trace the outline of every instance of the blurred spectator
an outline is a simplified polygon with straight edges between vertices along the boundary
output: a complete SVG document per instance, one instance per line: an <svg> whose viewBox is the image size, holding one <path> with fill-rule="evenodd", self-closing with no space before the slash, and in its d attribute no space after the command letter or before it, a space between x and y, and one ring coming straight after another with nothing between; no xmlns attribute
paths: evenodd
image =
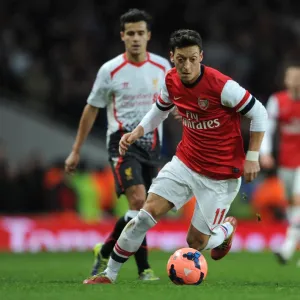
<svg viewBox="0 0 300 300"><path fill-rule="evenodd" d="M23 82L24 84L24 91L27 95L28 99L33 107L41 108L45 108L50 94L51 84L49 77L47 76L45 68L42 59L37 59L31 65Z"/></svg>
<svg viewBox="0 0 300 300"><path fill-rule="evenodd" d="M285 210L287 206L287 202L285 198L284 187L280 179L276 175L275 169L267 173L267 177L260 183L253 194L251 205L254 213L259 212L261 215L263 221L268 222L272 221L285 220Z"/></svg>
<svg viewBox="0 0 300 300"><path fill-rule="evenodd" d="M71 2L43 0L38 1L2 0L0 4L0 91L17 96L12 98L19 103L40 111L55 119L63 122L69 126L76 126L100 65L124 50L120 41L118 16L128 9L136 6L147 10L154 16L153 37L150 43L150 50L166 57L169 55L168 42L171 32L182 27L199 30L204 40L204 63L216 68L234 78L263 102L276 90L280 90L282 81L280 77L283 58L287 52L300 45L300 27L298 1L294 0L254 1L249 0L241 1L236 0L220 1L195 0L175 1L146 1L142 3L131 0L127 1L113 0L108 1L80 0ZM99 181L104 175L97 172L92 174L91 179L84 174L72 181L82 182L80 188L73 188L62 172L61 165L44 166L41 160L33 154L16 170L11 169L5 157L5 145L0 143L0 212L31 212L55 210L85 210L89 216L89 210L78 199L80 193L81 199L86 198L83 182L96 185L90 202L91 206L111 211L107 190L100 198L101 185ZM167 159L173 154L182 132L181 126L170 119L165 122L165 132L163 153ZM101 110L96 124L97 136L105 139L105 111ZM274 186L280 190L277 179L271 177L259 188L264 190L264 186ZM246 149L249 135L249 126L244 122L242 128ZM264 204L255 196L254 205L268 207L272 192ZM111 188L112 181L107 180L107 184ZM166 23L166 15L170 17Z"/></svg>
<svg viewBox="0 0 300 300"><path fill-rule="evenodd" d="M60 114L68 115L71 119L77 119L86 99L100 65L121 51L122 45L119 40L118 16L127 9L136 5L135 1L129 1L125 4L119 0L112 0L108 2L89 0L73 2L71 6L61 1L26 1L26 5L21 1L3 0L1 4L1 49L0 53L1 67L1 87L21 93L26 92L31 99L30 103L39 102L38 107L45 106L46 112L50 107L54 117ZM297 1L264 1L254 2L249 0L241 2L235 0L210 2L205 0L189 0L174 4L171 0L160 2L145 2L142 7L154 15L153 40L150 44L150 50L164 56L168 56L168 40L170 32L181 27L188 27L199 30L204 39L204 62L223 71L254 92L258 98L265 101L269 94L279 87L276 75L280 66L280 58L299 43L300 24L296 14ZM165 22L165 15L172 14L171 21Z"/></svg>

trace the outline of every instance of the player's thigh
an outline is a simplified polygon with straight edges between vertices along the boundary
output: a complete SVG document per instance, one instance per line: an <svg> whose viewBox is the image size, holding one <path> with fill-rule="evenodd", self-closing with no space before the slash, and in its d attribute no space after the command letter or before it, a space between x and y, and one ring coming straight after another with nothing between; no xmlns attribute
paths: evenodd
<svg viewBox="0 0 300 300"><path fill-rule="evenodd" d="M279 168L278 171L278 175L280 179L283 183L284 184L285 198L290 202L292 201L293 189L294 185L295 171L294 169L284 168Z"/></svg>
<svg viewBox="0 0 300 300"><path fill-rule="evenodd" d="M204 234L210 235L213 229L221 224L222 224L231 205L231 204L237 195L239 191L241 183L241 178L236 179L220 180L214 180L207 177L199 176L195 182L199 181L193 188L196 199L194 214L192 220L192 225L198 230Z"/></svg>
<svg viewBox="0 0 300 300"><path fill-rule="evenodd" d="M192 178L192 174L188 170L186 166L176 157L174 156L172 160L164 166L153 181L151 186L148 192L153 194L157 195L171 203L178 210L193 196L191 188L189 184ZM148 198L146 204L149 205L150 199L152 198Z"/></svg>
<svg viewBox="0 0 300 300"><path fill-rule="evenodd" d="M115 179L116 191L118 195L125 194L128 200L130 209L140 209L143 205L145 201L146 197L146 193L145 186L142 174L142 167L140 163L136 158L127 156L112 160L112 167Z"/></svg>

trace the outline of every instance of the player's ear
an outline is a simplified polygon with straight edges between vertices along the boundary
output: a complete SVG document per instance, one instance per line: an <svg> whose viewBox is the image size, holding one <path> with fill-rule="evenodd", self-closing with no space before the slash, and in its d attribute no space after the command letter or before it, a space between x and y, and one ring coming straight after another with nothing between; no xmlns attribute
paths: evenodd
<svg viewBox="0 0 300 300"><path fill-rule="evenodd" d="M170 60L173 64L174 62L174 54L171 50L170 52Z"/></svg>
<svg viewBox="0 0 300 300"><path fill-rule="evenodd" d="M120 34L121 40L124 41L124 31L121 31Z"/></svg>
<svg viewBox="0 0 300 300"><path fill-rule="evenodd" d="M200 57L199 55L200 59L200 62L202 62L203 58L203 50L200 51Z"/></svg>
<svg viewBox="0 0 300 300"><path fill-rule="evenodd" d="M148 42L151 38L151 31L148 31L147 36L147 40Z"/></svg>

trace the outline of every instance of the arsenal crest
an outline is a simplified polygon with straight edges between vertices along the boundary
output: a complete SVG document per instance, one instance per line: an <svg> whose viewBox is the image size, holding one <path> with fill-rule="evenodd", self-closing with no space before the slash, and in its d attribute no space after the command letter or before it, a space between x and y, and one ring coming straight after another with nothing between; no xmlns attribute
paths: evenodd
<svg viewBox="0 0 300 300"><path fill-rule="evenodd" d="M202 99L198 98L198 103L199 107L203 110L206 110L207 109L209 105L209 101L206 99Z"/></svg>

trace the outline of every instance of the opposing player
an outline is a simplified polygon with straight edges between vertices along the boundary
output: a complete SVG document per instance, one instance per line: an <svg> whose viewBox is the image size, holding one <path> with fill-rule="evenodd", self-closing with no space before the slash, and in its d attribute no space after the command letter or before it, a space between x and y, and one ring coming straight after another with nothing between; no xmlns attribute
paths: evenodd
<svg viewBox="0 0 300 300"><path fill-rule="evenodd" d="M107 142L110 162L115 176L117 195L124 193L127 197L129 205L129 209L125 215L117 221L113 231L104 245L98 244L94 246L95 261L93 267L92 276L105 269L110 255L120 234L127 223L138 214L146 199L146 192L149 188L153 178L157 176L160 151L161 131L154 128L128 149L126 156L120 156L118 148L121 137L135 128L150 109L158 96L166 74L171 67L167 60L157 55L146 52L147 44L151 36L150 28L151 18L146 12L136 9L131 9L120 17L121 33L121 38L125 45L125 53L120 55L105 63L100 69L82 115L76 139L71 153L65 163L65 168L68 173L73 172L78 164L80 150L94 123L99 108L107 107L108 128L107 135ZM134 254L138 268L139 278L143 280L157 280L158 278L151 269L148 262L146 236L139 250Z"/></svg>
<svg viewBox="0 0 300 300"><path fill-rule="evenodd" d="M170 43L171 49L171 59L176 66L168 72L159 98L138 126L130 133L125 134L120 141L120 152L123 156L138 139L152 131L166 118L175 105L182 117L183 131L182 139L178 146L176 154L171 161L165 165L151 185L146 203L135 218L130 221L124 229L117 242L108 263L108 267L103 273L85 280L84 284L111 283L115 281L122 265L140 246L148 230L154 226L161 217L174 207L179 210L194 194L197 200L194 213L187 236L187 242L189 246L198 250L211 249L211 257L216 260L220 259L226 255L230 249L237 222L234 217L225 217L228 210L240 187L242 173L248 182L252 181L257 175L260 170L258 160L260 147L266 126L267 118L267 112L261 103L253 96L232 79L214 69L201 64L203 57L202 41L198 32L191 30L178 30L171 35ZM241 114L251 119L251 134L248 152L245 159L243 144L240 128L240 118Z"/></svg>
<svg viewBox="0 0 300 300"><path fill-rule="evenodd" d="M285 240L282 246L276 253L280 263L285 264L290 260L293 255L300 240L300 58L299 50L294 57L290 57L285 72L285 80L286 90L273 94L269 99L267 105L267 109L269 116L268 127L262 145L260 158L262 167L269 169L275 167L275 161L272 155L273 149L273 136L278 126L280 135L279 160L279 166L278 173L285 186L286 197L290 204L288 215L289 226L287 231Z"/></svg>

